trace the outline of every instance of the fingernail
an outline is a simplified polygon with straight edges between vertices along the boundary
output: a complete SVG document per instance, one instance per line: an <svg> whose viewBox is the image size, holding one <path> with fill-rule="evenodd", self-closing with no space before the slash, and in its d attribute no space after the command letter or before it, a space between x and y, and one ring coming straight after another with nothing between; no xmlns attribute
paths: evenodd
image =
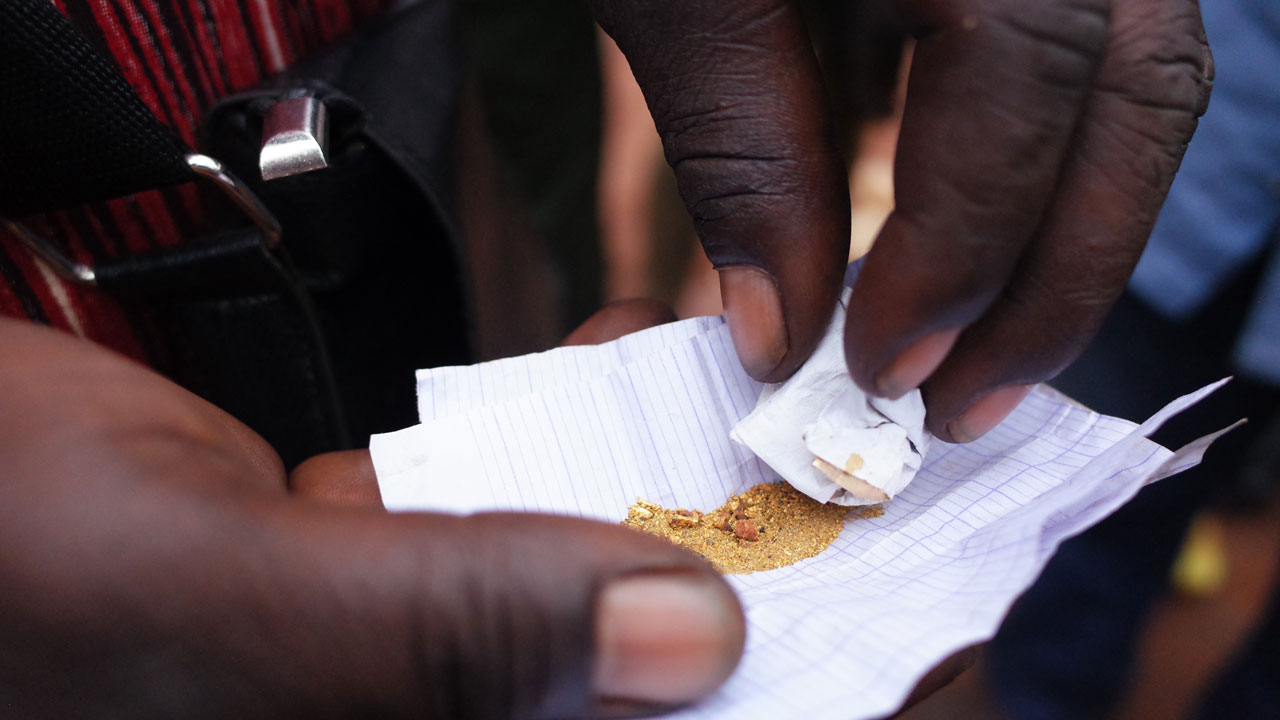
<svg viewBox="0 0 1280 720"><path fill-rule="evenodd" d="M891 399L896 399L917 388L938 368L954 344L959 334L959 328L931 333L908 347L878 373L875 379L876 390L881 396Z"/></svg>
<svg viewBox="0 0 1280 720"><path fill-rule="evenodd" d="M598 698L663 707L686 703L709 694L730 675L742 651L745 635L742 611L731 589L720 579L694 572L632 574L612 581L601 593L597 615L596 638L597 655L593 687Z"/></svg>
<svg viewBox="0 0 1280 720"><path fill-rule="evenodd" d="M971 442L983 436L1006 418L1019 404L1031 389L1032 385L1013 385L996 390L975 402L963 413L949 422L946 427L954 442L961 443Z"/></svg>
<svg viewBox="0 0 1280 720"><path fill-rule="evenodd" d="M732 266L719 270L722 299L733 342L744 368L753 378L762 379L778 367L788 350L789 340L782 309L781 299L773 279L763 271L753 266Z"/></svg>

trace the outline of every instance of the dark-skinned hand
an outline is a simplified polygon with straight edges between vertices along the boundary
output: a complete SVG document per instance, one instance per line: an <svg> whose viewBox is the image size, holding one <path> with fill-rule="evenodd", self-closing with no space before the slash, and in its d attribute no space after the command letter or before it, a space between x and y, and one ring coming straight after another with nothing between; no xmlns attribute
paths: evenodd
<svg viewBox="0 0 1280 720"><path fill-rule="evenodd" d="M297 495L331 503L381 508L382 504L374 467L368 450L352 450L319 455L303 463L291 473L289 480L291 490ZM899 710L906 711L945 687L975 663L979 648L971 647L957 652L929 670L917 683Z"/></svg>
<svg viewBox="0 0 1280 720"><path fill-rule="evenodd" d="M289 488L295 495L338 505L383 508L375 471L368 449L321 454L298 466L289 476ZM566 339L564 345L597 344L673 319L670 310L656 303L645 301L621 301L603 309ZM977 648L967 648L956 653L929 670L917 683L900 710L905 711L945 687L975 662Z"/></svg>
<svg viewBox="0 0 1280 720"><path fill-rule="evenodd" d="M853 293L846 330L846 355L853 378L867 391L892 398L922 386L930 430L946 441L968 441L982 435L1016 406L1032 383L1053 377L1079 354L1118 297L1139 257L1185 148L1207 103L1213 69L1195 0L895 0L894 5L916 40L895 170L896 208L878 237ZM822 80L795 0L590 0L598 19L625 54L644 93L708 257L719 270L726 313L742 363L757 380L785 380L808 357L823 333L838 293L847 250L849 212L845 173L833 144Z"/></svg>
<svg viewBox="0 0 1280 720"><path fill-rule="evenodd" d="M744 619L731 589L702 560L658 539L620 527L574 519L524 514L390 515L379 508L346 506L290 495L279 458L259 436L220 410L129 361L91 344L29 323L0 318L0 707L5 717L359 718L487 718L572 717L642 712L689 702L714 690L733 669L744 644ZM574 334L578 342L600 341L671 318L645 304L605 311Z"/></svg>
<svg viewBox="0 0 1280 720"><path fill-rule="evenodd" d="M138 365L84 341L28 323L0 318L0 648L0 707L16 717L323 718L327 717L502 718L632 715L688 702L713 691L735 666L744 642L743 617L730 589L702 561L658 539L599 523L524 514L461 516L384 513L368 450L317 455L286 476L278 456L259 436L227 414ZM674 318L657 303L629 301L606 307L568 337L565 344L600 343ZM972 652L961 652L924 676L907 706L939 689L971 664Z"/></svg>

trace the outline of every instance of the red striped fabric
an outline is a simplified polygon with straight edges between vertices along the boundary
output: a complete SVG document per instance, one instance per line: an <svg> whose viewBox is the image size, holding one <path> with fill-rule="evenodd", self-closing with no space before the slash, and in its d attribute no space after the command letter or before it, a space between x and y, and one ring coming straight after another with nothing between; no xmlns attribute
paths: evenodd
<svg viewBox="0 0 1280 720"><path fill-rule="evenodd" d="M251 86L298 59L322 47L384 10L396 0L50 0L71 22L114 59L125 78L156 116L191 146L196 144L199 120L217 98ZM162 358L142 313L99 293L63 280L30 255L18 241L0 229L0 315L32 319L86 337L152 365ZM199 189L191 185L151 192L26 220L30 227L80 261L92 262L179 242L201 228L204 211Z"/></svg>

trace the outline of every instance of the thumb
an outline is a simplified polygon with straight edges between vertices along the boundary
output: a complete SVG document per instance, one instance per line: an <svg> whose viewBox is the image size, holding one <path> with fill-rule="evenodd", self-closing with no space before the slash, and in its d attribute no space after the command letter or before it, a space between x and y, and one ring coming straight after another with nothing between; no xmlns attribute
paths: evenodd
<svg viewBox="0 0 1280 720"><path fill-rule="evenodd" d="M430 515L386 515L299 503L316 541L307 556L321 559L319 589L342 610L329 625L327 646L337 652L313 669L320 676L332 676L338 666L348 691L376 693L376 698L349 697L333 706L357 707L372 700L382 707L390 699L406 716L466 718L569 717L654 711L694 701L719 687L736 665L744 644L744 618L732 590L704 561L662 540L624 528L579 519L498 512L466 517ZM329 605L313 594L309 608Z"/></svg>
<svg viewBox="0 0 1280 720"><path fill-rule="evenodd" d="M833 142L818 67L798 9L786 0L746 0L730 3L707 0L592 0L598 20L626 56L646 98L683 197L708 256L721 275L721 289L731 333L743 365L752 376L765 382L786 379L809 355L822 336L837 299L848 253L849 205L844 168Z"/></svg>

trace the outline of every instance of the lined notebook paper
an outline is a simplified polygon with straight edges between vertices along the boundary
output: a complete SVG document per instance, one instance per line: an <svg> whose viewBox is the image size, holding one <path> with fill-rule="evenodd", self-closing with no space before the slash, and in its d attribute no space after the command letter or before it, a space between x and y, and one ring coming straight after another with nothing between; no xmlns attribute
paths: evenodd
<svg viewBox="0 0 1280 720"><path fill-rule="evenodd" d="M874 519L853 519L826 552L791 566L762 573L727 576L743 602L748 618L748 647L739 669L717 695L675 716L692 718L751 717L868 718L884 716L897 708L921 676L951 653L992 636L1009 605L1032 582L1059 543L1106 517L1147 483L1196 464L1213 435L1174 453L1146 439L1163 421L1217 388L1216 384L1179 399L1142 425L1090 412L1047 387L1037 387L1006 421L976 443L962 446L933 442L917 477ZM729 428L753 409L763 388L743 372L722 319L701 318L653 328L601 346L573 347L467 367L426 370L418 374L421 425L372 438L371 449L384 502L390 510L433 510L465 513L497 509L558 513L619 522L638 496L668 507L714 509L735 493L777 478L767 465L729 439Z"/></svg>

